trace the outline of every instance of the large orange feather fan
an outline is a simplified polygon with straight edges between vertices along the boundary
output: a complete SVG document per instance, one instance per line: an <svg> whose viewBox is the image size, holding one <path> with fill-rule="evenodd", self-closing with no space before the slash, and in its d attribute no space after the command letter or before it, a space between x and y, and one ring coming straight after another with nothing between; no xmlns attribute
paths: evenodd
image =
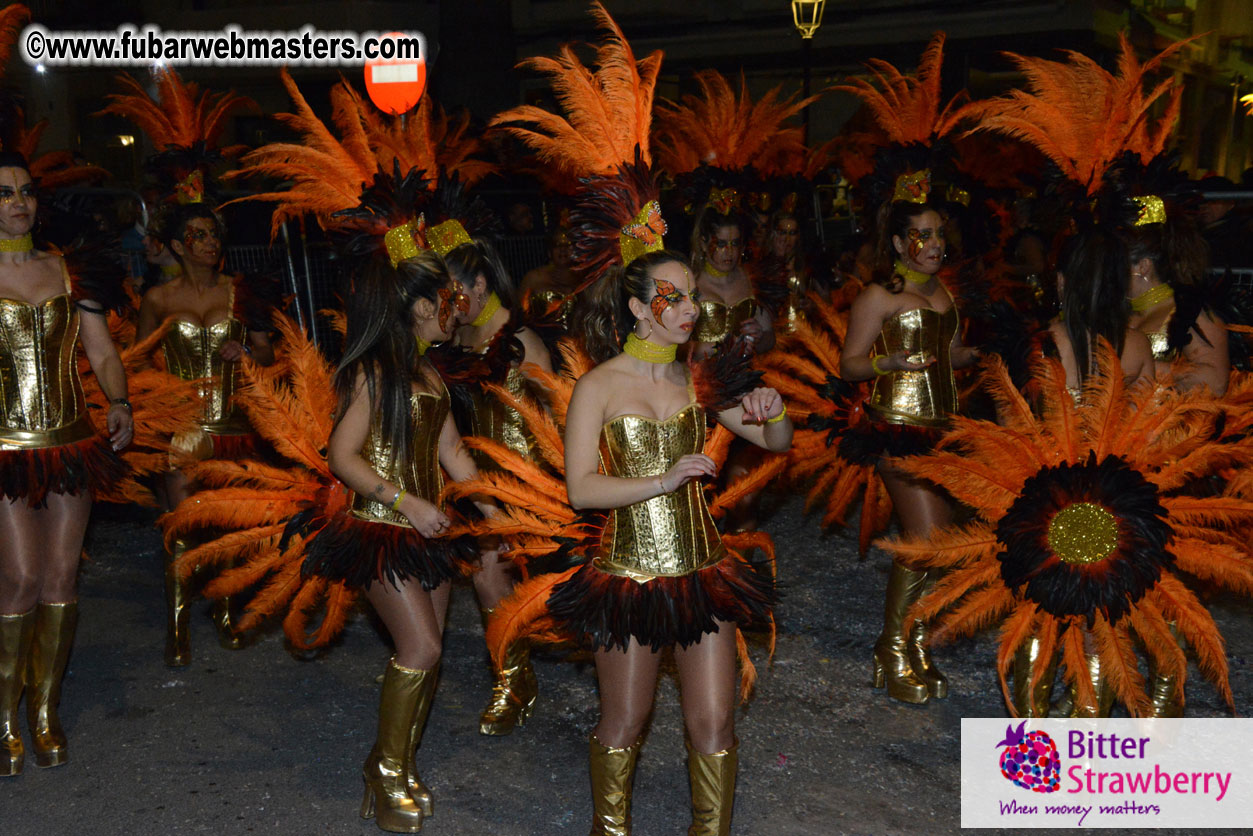
<svg viewBox="0 0 1253 836"><path fill-rule="evenodd" d="M785 124L821 96L816 95L797 101L797 93L781 98L782 85L775 87L755 102L749 95L745 78L741 75L738 95L724 76L714 70L704 70L694 75L701 92L682 96L679 102L664 100L658 103L654 132L659 166L673 176L689 173L703 164L735 172L753 166L762 172L775 172L788 157L806 158L801 126Z"/></svg>
<svg viewBox="0 0 1253 836"><path fill-rule="evenodd" d="M30 17L29 9L23 4L15 3L9 5L0 11L0 78L4 75L21 27L29 21Z"/></svg>
<svg viewBox="0 0 1253 836"><path fill-rule="evenodd" d="M954 131L959 124L974 114L967 92L961 91L941 108L941 74L945 34L937 31L920 56L916 75L904 75L889 62L879 59L870 59L866 64L872 79L856 78L844 85L836 85L829 89L853 94L865 103L890 142L903 145L914 143L927 144Z"/></svg>
<svg viewBox="0 0 1253 836"><path fill-rule="evenodd" d="M1080 705L1095 705L1084 655L1094 648L1116 696L1134 716L1148 712L1150 701L1131 650L1136 639L1157 671L1181 671L1186 662L1165 624L1171 619L1195 654L1201 670L1228 703L1232 702L1223 640L1213 619L1186 582L1190 578L1242 594L1253 594L1253 561L1244 532L1253 521L1253 502L1229 492L1193 494L1190 487L1227 468L1246 466L1253 449L1248 438L1222 444L1213 437L1223 407L1205 392L1178 393L1164 381L1125 390L1117 355L1104 341L1098 349L1098 371L1086 382L1080 405L1071 397L1060 362L1040 358L1034 367L1035 411L1015 387L1000 359L989 360L984 381L998 408L1000 424L954 416L952 429L933 454L899 460L898 465L915 476L936 483L975 512L973 521L923 537L900 537L879 544L912 568L948 570L935 587L915 604L909 616L936 623L936 640L954 639L1000 624L997 665L1006 701L1014 712L1006 680L1015 652L1030 635L1038 636L1046 648L1057 648ZM1067 545L1066 535L1078 524L1096 540L1098 530L1110 532L1099 548Z"/></svg>
<svg viewBox="0 0 1253 836"><path fill-rule="evenodd" d="M1025 75L1028 90L1013 90L1003 96L977 103L978 130L993 130L1027 142L1057 164L1066 176L1095 194L1107 166L1125 151L1136 152L1145 163L1164 150L1180 112L1182 88L1169 76L1146 91L1147 80L1196 36L1176 42L1142 64L1128 38L1120 32L1120 53L1117 76L1079 52L1067 51L1064 62L1006 53ZM1153 104L1168 95L1166 108L1160 117L1153 118Z"/></svg>
<svg viewBox="0 0 1253 836"><path fill-rule="evenodd" d="M163 68L154 72L159 94L154 100L139 82L128 74L115 77L124 92L109 95L110 104L93 115L112 114L122 116L137 125L149 138L158 152L174 149L189 149L202 141L208 150L215 150L227 157L235 156L244 149L242 145L219 147L217 143L230 115L240 110L257 110L257 105L251 98L229 91L221 93L202 91L196 83L183 81L172 68Z"/></svg>
<svg viewBox="0 0 1253 836"><path fill-rule="evenodd" d="M513 108L496 115L489 124L517 138L535 151L541 160L560 167L577 176L615 174L620 166L635 160L637 146L646 165L650 164L649 138L654 92L663 56L658 50L638 62L620 27L598 1L590 11L607 35L597 48L595 72L584 66L572 45L563 46L556 58L536 57L520 62L519 67L548 75L565 117L529 104Z"/></svg>

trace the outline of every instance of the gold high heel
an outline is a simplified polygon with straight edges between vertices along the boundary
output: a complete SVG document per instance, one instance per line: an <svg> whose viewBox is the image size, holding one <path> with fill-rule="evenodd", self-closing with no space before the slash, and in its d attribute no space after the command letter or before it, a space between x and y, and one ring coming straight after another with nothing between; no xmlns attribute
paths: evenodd
<svg viewBox="0 0 1253 836"><path fill-rule="evenodd" d="M35 623L35 611L25 613L0 615L0 777L15 776L22 772L24 761L24 746L18 722L18 710L24 687L24 676Z"/></svg>
<svg viewBox="0 0 1253 836"><path fill-rule="evenodd" d="M419 670L402 667L392 659L386 671L380 698L378 731L375 744L363 767L365 792L360 813L363 818L375 818L379 828L387 832L414 833L421 831L425 812L409 791L413 753L410 744L416 747L432 703L437 676L437 669Z"/></svg>
<svg viewBox="0 0 1253 836"><path fill-rule="evenodd" d="M502 668L497 672L491 701L481 715L480 734L497 736L509 734L515 726L523 726L532 714L538 693L538 685L530 658L530 648L524 641L514 642L505 655Z"/></svg>
<svg viewBox="0 0 1253 836"><path fill-rule="evenodd" d="M688 836L729 836L732 816L738 760L738 739L728 749L712 754L698 753L687 743L688 766L692 800L692 823L688 830Z"/></svg>
<svg viewBox="0 0 1253 836"><path fill-rule="evenodd" d="M1014 707L1019 717L1030 718L1049 717L1051 693L1057 665L1057 658L1055 653L1052 659L1040 660L1040 640L1033 636L1021 645L1014 655L1012 671L1013 680L1012 695ZM1031 688L1031 680L1035 672L1043 665L1043 671L1035 687Z"/></svg>
<svg viewBox="0 0 1253 836"><path fill-rule="evenodd" d="M631 798L633 777L640 744L638 739L630 747L616 748L604 746L594 733L589 737L589 767L592 791L594 816L590 836L631 836Z"/></svg>
<svg viewBox="0 0 1253 836"><path fill-rule="evenodd" d="M167 630L164 657L165 664L170 667L186 666L191 660L189 631L190 599L189 583L180 577L175 567L175 562L189 547L187 541L180 539L174 541L173 551L167 553L164 569L165 594L167 607Z"/></svg>
<svg viewBox="0 0 1253 836"><path fill-rule="evenodd" d="M1184 682L1187 676L1177 678L1154 670L1152 680L1152 692L1150 717L1161 718L1178 718L1184 716ZM1174 621L1169 621L1168 626L1175 639L1182 645L1177 625Z"/></svg>
<svg viewBox="0 0 1253 836"><path fill-rule="evenodd" d="M911 665L915 673L926 685L930 698L941 699L948 696L948 679L933 663L926 624L916 619L911 626L907 648ZM921 580L912 585L909 590L909 600L910 606L921 597L935 582L931 572L923 572Z"/></svg>
<svg viewBox="0 0 1253 836"><path fill-rule="evenodd" d="M35 622L27 666L27 716L32 738L32 745L37 767L46 768L62 765L68 760L67 741L58 716L62 680L68 660L77 619L77 601L62 603L39 603L35 611Z"/></svg>
<svg viewBox="0 0 1253 836"><path fill-rule="evenodd" d="M890 697L906 703L923 704L930 698L927 684L916 674L908 654L905 615L912 601L910 595L916 590L920 592L926 573L909 570L896 561L893 561L886 590L884 628L875 645L874 652L873 686L878 689L886 687Z"/></svg>
<svg viewBox="0 0 1253 836"><path fill-rule="evenodd" d="M239 650L245 646L245 641L235 630L232 619L231 610L231 600L228 596L220 599L215 599L211 608L210 617L216 628L220 646L228 650Z"/></svg>

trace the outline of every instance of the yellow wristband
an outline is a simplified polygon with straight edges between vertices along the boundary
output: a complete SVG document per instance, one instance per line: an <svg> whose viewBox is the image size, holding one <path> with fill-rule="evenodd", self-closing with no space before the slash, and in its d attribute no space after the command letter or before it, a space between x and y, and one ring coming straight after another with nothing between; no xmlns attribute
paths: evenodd
<svg viewBox="0 0 1253 836"><path fill-rule="evenodd" d="M889 373L890 370L879 368L879 360L886 359L886 355L877 355L872 358L871 362L872 370L878 377Z"/></svg>
<svg viewBox="0 0 1253 836"><path fill-rule="evenodd" d="M408 492L403 488L398 491L393 500L390 507L392 511L398 511L400 503Z"/></svg>
<svg viewBox="0 0 1253 836"><path fill-rule="evenodd" d="M767 424L772 424L780 422L787 416L787 408L785 403L781 412L777 415L771 418L769 418L764 422Z"/></svg>

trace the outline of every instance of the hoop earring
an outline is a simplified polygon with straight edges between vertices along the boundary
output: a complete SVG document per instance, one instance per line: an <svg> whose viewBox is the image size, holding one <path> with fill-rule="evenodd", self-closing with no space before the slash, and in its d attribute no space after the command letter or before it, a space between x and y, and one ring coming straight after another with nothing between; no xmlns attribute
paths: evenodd
<svg viewBox="0 0 1253 836"><path fill-rule="evenodd" d="M635 325L633 328L633 332L638 339L645 340L650 337L653 329L652 322L641 319L637 319ZM636 326L642 322L646 322L649 326L649 332L645 335L638 335Z"/></svg>

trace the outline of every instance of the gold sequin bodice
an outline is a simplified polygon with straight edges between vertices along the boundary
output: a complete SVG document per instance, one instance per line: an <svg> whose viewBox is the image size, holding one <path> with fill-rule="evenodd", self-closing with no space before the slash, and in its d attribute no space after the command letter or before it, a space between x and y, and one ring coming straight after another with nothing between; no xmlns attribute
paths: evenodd
<svg viewBox="0 0 1253 836"><path fill-rule="evenodd" d="M410 397L409 432L409 460L389 462L392 447L382 436L381 417L375 418L362 450L362 456L380 475L397 486L438 506L443 483L438 454L439 437L449 410L449 400L446 390L439 393L415 392ZM350 501L351 513L360 519L403 526L410 525L404 515L390 508L390 495L384 504L354 493Z"/></svg>
<svg viewBox="0 0 1253 836"><path fill-rule="evenodd" d="M726 552L706 505L700 482L694 479L673 492L613 510L603 532L593 565L602 571L643 581L660 576L683 576L720 561ZM704 408L694 402L663 421L636 415L622 415L606 423L601 429L600 460L604 474L622 478L656 477L664 474L684 455L700 453L706 440Z"/></svg>
<svg viewBox="0 0 1253 836"><path fill-rule="evenodd" d="M239 384L239 366L237 362L224 360L219 352L227 341L245 342L247 329L240 320L230 317L206 327L183 319L175 319L163 340L163 352L168 371L183 380L204 380L201 388L202 412L198 422L204 430L223 435L242 434L250 431L248 424L234 403L234 397Z"/></svg>
<svg viewBox="0 0 1253 836"><path fill-rule="evenodd" d="M936 361L924 369L915 371L892 371L876 379L867 407L873 416L888 422L924 426L942 426L957 409L957 398L950 354L951 343L958 327L958 312L953 305L944 314L929 308L917 308L899 313L885 321L872 349L875 355L890 355L904 350L912 360L918 361L925 357L934 357Z"/></svg>
<svg viewBox="0 0 1253 836"><path fill-rule="evenodd" d="M563 328L569 328L569 319L577 297L572 294L568 294L556 289L550 288L532 291L529 303L529 310L538 315L546 311L555 304L560 303L558 308L557 317Z"/></svg>
<svg viewBox="0 0 1253 836"><path fill-rule="evenodd" d="M806 278L794 272L787 278L788 293L786 303L780 312L778 329L784 333L794 333L798 326L805 318L805 306L807 290L807 283Z"/></svg>
<svg viewBox="0 0 1253 836"><path fill-rule="evenodd" d="M59 446L81 441L95 434L87 415L85 400L76 364L76 354L79 329L78 313L68 293L63 293L35 305L12 299L0 299L0 406L4 410L0 420L0 450L26 449Z"/></svg>
<svg viewBox="0 0 1253 836"><path fill-rule="evenodd" d="M720 301L712 300L702 300L699 304L700 312L692 338L695 341L713 343L719 342L729 335L738 333L744 322L756 315L757 303L753 297L746 297L730 306Z"/></svg>
<svg viewBox="0 0 1253 836"><path fill-rule="evenodd" d="M489 392L482 389L476 389L471 396L472 404L469 435L489 438L507 447L527 459L533 458L534 440L520 414ZM502 384L510 394L519 397L528 396L527 380L518 368L511 366ZM495 460L481 451L472 450L471 454L480 470L500 470Z"/></svg>

